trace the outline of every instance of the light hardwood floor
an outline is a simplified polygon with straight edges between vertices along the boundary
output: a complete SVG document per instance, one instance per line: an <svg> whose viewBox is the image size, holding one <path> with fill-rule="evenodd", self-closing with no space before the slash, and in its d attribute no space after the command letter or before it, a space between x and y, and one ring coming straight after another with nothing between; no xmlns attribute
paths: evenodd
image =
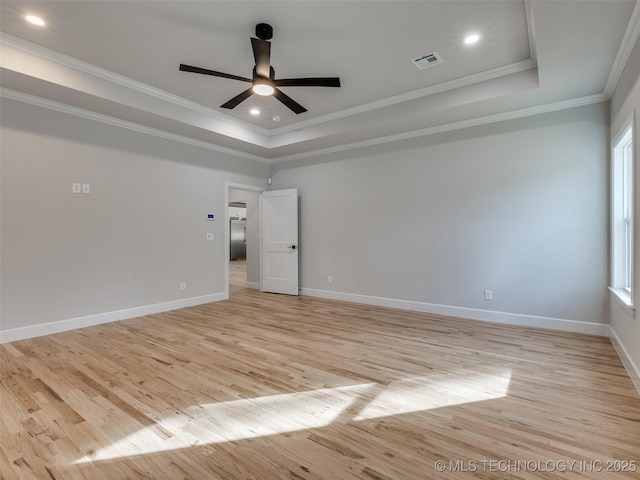
<svg viewBox="0 0 640 480"><path fill-rule="evenodd" d="M229 279L230 287L239 287L243 288L246 284L247 279L246 272L246 260L234 260L229 262Z"/></svg>
<svg viewBox="0 0 640 480"><path fill-rule="evenodd" d="M607 338L504 326L311 298L272 295L233 286L232 300L1 345L0 475L2 479L297 479L366 480L453 478L639 478L633 463L640 461L640 399Z"/></svg>

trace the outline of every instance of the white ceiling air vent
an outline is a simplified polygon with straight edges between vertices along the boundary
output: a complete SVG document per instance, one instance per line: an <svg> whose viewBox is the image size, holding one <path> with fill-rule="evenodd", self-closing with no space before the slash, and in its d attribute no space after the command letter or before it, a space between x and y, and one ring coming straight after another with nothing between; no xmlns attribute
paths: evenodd
<svg viewBox="0 0 640 480"><path fill-rule="evenodd" d="M443 62L442 58L438 54L437 52L432 52L427 54L426 54L412 60L412 62L417 68L421 70L426 68Z"/></svg>

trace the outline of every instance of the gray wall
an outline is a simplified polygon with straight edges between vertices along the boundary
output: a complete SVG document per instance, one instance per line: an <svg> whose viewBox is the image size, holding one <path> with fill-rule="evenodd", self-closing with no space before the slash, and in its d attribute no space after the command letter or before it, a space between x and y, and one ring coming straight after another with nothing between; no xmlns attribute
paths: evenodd
<svg viewBox="0 0 640 480"><path fill-rule="evenodd" d="M1 106L1 267L1 329L5 330L220 293L225 291L225 256L224 243L225 181L254 185L265 185L270 170L266 165L49 110L3 99ZM72 182L91 184L91 195L72 194ZM206 222L206 213L216 213L217 221ZM215 234L214 242L206 241L207 231ZM187 291L179 291L179 282L187 282Z"/></svg>
<svg viewBox="0 0 640 480"><path fill-rule="evenodd" d="M259 209L260 193L253 191L234 189L229 189L229 201L246 202L246 252L247 256L246 261L246 280L250 287L255 288L259 288L260 274L259 268L260 264L259 260L260 256L259 249L259 228L260 224Z"/></svg>
<svg viewBox="0 0 640 480"><path fill-rule="evenodd" d="M612 139L617 135L624 124L633 116L635 124L634 149L636 195L635 200L635 233L634 297L633 301L636 306L640 305L640 231L638 227L640 223L640 193L638 189L640 185L640 116L638 112L640 108L640 39L635 46L612 98L611 105L611 135ZM614 299L611 299L610 324L633 366L627 363L627 370L636 370L630 373L636 378L636 385L640 391L640 319L637 314L631 314Z"/></svg>
<svg viewBox="0 0 640 480"><path fill-rule="evenodd" d="M457 131L308 160L296 166L286 164L266 165L3 99L1 163L2 237L2 325L3 330L224 292L224 222L205 222L206 213L214 212L219 220L224 217L224 182L262 186L271 174L274 188L298 188L301 195L301 286L307 290L328 291L522 315L605 323L609 313L607 243L607 200L609 113L606 103ZM71 194L72 182L91 183L91 195ZM494 301L483 300L483 290L493 289ZM207 231L214 231L215 242L205 241ZM182 293L177 286L185 280L189 288Z"/></svg>
<svg viewBox="0 0 640 480"><path fill-rule="evenodd" d="M415 302L606 324L608 314L607 209L608 103L600 104L473 128L308 161L302 166L279 164L272 171L274 189L297 187L301 196L302 288L404 300ZM484 289L493 289L494 301L483 299ZM326 283L328 275L333 276L333 284Z"/></svg>

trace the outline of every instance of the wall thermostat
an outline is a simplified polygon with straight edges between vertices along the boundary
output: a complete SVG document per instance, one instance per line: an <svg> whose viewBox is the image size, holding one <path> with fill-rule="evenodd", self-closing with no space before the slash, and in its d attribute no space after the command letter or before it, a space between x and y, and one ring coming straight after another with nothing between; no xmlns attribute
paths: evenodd
<svg viewBox="0 0 640 480"><path fill-rule="evenodd" d="M211 221L215 219L215 215L213 213L209 213L208 215L207 213L207 220L210 221Z"/></svg>

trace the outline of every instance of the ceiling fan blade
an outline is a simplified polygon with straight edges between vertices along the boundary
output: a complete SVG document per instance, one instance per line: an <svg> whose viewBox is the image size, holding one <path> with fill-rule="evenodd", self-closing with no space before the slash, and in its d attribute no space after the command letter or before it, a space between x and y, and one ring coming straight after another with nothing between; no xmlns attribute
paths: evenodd
<svg viewBox="0 0 640 480"><path fill-rule="evenodd" d="M249 88L230 100L224 104L220 106L221 108L232 109L234 108L253 94L252 88Z"/></svg>
<svg viewBox="0 0 640 480"><path fill-rule="evenodd" d="M252 83L252 80L247 78L233 75L215 71L193 66L182 64L180 64L179 70L183 71L214 76L232 79L242 81L248 82Z"/></svg>
<svg viewBox="0 0 640 480"><path fill-rule="evenodd" d="M307 109L302 106L281 91L276 88L273 95L276 98L296 114L299 114L307 111Z"/></svg>
<svg viewBox="0 0 640 480"><path fill-rule="evenodd" d="M266 78L270 78L270 55L271 43L267 41L252 37L251 40L254 57L256 65L255 69L257 75Z"/></svg>
<svg viewBox="0 0 640 480"><path fill-rule="evenodd" d="M274 80L274 86L301 86L324 87L340 87L340 79L337 77L314 77L312 78L305 78L283 79Z"/></svg>

